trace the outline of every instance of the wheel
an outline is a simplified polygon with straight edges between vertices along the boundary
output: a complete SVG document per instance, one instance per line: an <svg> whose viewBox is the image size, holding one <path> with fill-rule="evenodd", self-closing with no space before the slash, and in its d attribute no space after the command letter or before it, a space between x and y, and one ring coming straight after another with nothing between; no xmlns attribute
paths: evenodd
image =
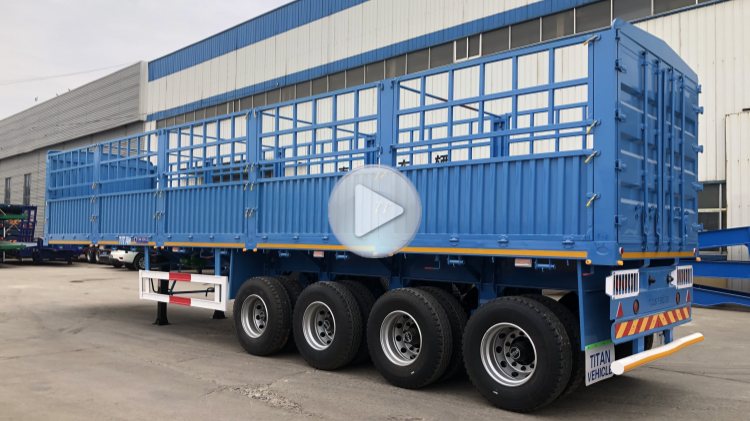
<svg viewBox="0 0 750 421"><path fill-rule="evenodd" d="M427 292L416 288L401 288L386 293L377 300L371 311L367 327L367 340L371 358L379 373L392 384L402 388L417 389L428 385L438 380L445 372L451 359L453 343L449 318L437 299Z"/></svg>
<svg viewBox="0 0 750 421"><path fill-rule="evenodd" d="M342 367L351 362L357 353L362 340L362 322L358 305L352 293L345 287L335 282L317 282L305 288L300 295L294 310L293 321L293 329L295 342L300 353L307 363L315 368L323 370L334 370Z"/></svg>
<svg viewBox="0 0 750 421"><path fill-rule="evenodd" d="M357 303L360 310L360 314L362 321L362 340L359 349L351 363L358 364L363 363L369 359L369 354L365 331L371 310L375 302L375 297L370 288L361 282L353 280L340 280L338 282L345 286L353 295Z"/></svg>
<svg viewBox="0 0 750 421"><path fill-rule="evenodd" d="M143 254L139 253L135 257L132 264L133 268L133 270L146 270L145 263L145 259Z"/></svg>
<svg viewBox="0 0 750 421"><path fill-rule="evenodd" d="M452 347L453 351L448 367L441 380L450 379L463 370L463 361L462 346L463 334L468 318L466 313L461 305L453 295L444 289L437 287L428 286L419 288L429 293L437 299L447 314L450 324L453 343Z"/></svg>
<svg viewBox="0 0 750 421"><path fill-rule="evenodd" d="M86 254L86 259L88 263L96 263L96 256L97 254L95 250L93 249L89 249Z"/></svg>
<svg viewBox="0 0 750 421"><path fill-rule="evenodd" d="M571 373L571 345L564 327L552 311L529 297L511 296L496 299L481 306L470 318L465 330L463 344L464 360L467 372L472 382L482 395L497 407L518 412L528 412L550 403L562 393L569 381Z"/></svg>
<svg viewBox="0 0 750 421"><path fill-rule="evenodd" d="M562 304L552 298L539 294L535 294L527 296L544 305L554 313L563 325L570 341L572 358L571 377L562 395L567 395L578 389L584 381L585 377L585 352L581 350L581 344L580 329L578 319Z"/></svg>
<svg viewBox="0 0 750 421"><path fill-rule="evenodd" d="M256 277L248 279L240 288L233 304L233 316L236 334L241 345L249 354L264 356L276 353L284 347L290 335L291 329L291 304L282 284L278 279L267 277Z"/></svg>
<svg viewBox="0 0 750 421"><path fill-rule="evenodd" d="M120 261L114 261L113 266L116 268L121 268L123 267L123 263Z"/></svg>

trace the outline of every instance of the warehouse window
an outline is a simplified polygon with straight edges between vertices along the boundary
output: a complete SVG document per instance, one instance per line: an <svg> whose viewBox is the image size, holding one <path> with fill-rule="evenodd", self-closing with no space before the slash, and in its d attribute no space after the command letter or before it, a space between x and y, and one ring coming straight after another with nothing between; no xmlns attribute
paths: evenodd
<svg viewBox="0 0 750 421"><path fill-rule="evenodd" d="M327 75L323 77L319 78L312 81L312 94L315 95L327 92L328 90L328 82Z"/></svg>
<svg viewBox="0 0 750 421"><path fill-rule="evenodd" d="M386 77L389 78L400 76L406 74L406 55L403 55L395 57L386 60L385 65Z"/></svg>
<svg viewBox="0 0 750 421"><path fill-rule="evenodd" d="M564 12L542 17L542 40L544 41L561 37L575 33L574 32L574 13L572 9Z"/></svg>
<svg viewBox="0 0 750 421"><path fill-rule="evenodd" d="M281 102L293 100L295 97L295 86L293 85L289 85L291 86L286 86L281 89Z"/></svg>
<svg viewBox="0 0 750 421"><path fill-rule="evenodd" d="M483 33L482 36L482 55L486 55L509 50L509 27L505 27L499 29Z"/></svg>
<svg viewBox="0 0 750 421"><path fill-rule="evenodd" d="M429 50L427 49L412 52L407 55L407 73L412 73L428 69L429 65Z"/></svg>
<svg viewBox="0 0 750 421"><path fill-rule="evenodd" d="M361 67L354 68L346 71L346 87L351 87L360 85L364 83L365 77L365 71L363 66Z"/></svg>
<svg viewBox="0 0 750 421"><path fill-rule="evenodd" d="M480 35L473 35L475 36L466 37L455 41L454 49L455 47L454 61L459 61L474 58L480 56L480 43L481 39Z"/></svg>
<svg viewBox="0 0 750 421"><path fill-rule="evenodd" d="M540 40L540 19L533 19L535 20L526 21L511 27L510 35L511 41L511 48L515 48L531 44L538 43Z"/></svg>
<svg viewBox="0 0 750 421"><path fill-rule="evenodd" d="M302 98L307 97L311 95L311 82L309 81L308 81L296 84L296 88L295 93L296 98Z"/></svg>
<svg viewBox="0 0 750 421"><path fill-rule="evenodd" d="M704 189L699 194L698 200L699 204L699 223L703 225L703 229L709 231L717 230L726 228L727 215L726 196L726 186L725 182L714 182L710 183L704 183Z"/></svg>
<svg viewBox="0 0 750 421"><path fill-rule="evenodd" d="M266 93L266 104L268 105L277 103L280 101L281 91L280 89L274 89L267 92Z"/></svg>
<svg viewBox="0 0 750 421"><path fill-rule="evenodd" d="M454 48L454 44L452 42L432 47L429 49L430 53L429 64L431 68L439 67L453 63Z"/></svg>
<svg viewBox="0 0 750 421"><path fill-rule="evenodd" d="M613 18L620 18L626 20L632 20L651 15L651 0L613 0Z"/></svg>
<svg viewBox="0 0 750 421"><path fill-rule="evenodd" d="M367 83L375 82L384 79L384 64L383 60L378 62L369 64L366 66L365 81Z"/></svg>
<svg viewBox="0 0 750 421"><path fill-rule="evenodd" d="M10 204L11 196L11 177L6 177L5 179L4 194L4 203L6 204Z"/></svg>
<svg viewBox="0 0 750 421"><path fill-rule="evenodd" d="M346 77L345 72L340 72L328 76L328 90L333 91L345 88L346 84Z"/></svg>
<svg viewBox="0 0 750 421"><path fill-rule="evenodd" d="M30 205L31 199L30 201L31 195L31 173L26 173L28 174L24 174L23 193L23 205Z"/></svg>
<svg viewBox="0 0 750 421"><path fill-rule="evenodd" d="M253 95L253 107L258 107L267 105L266 104L266 94L264 93L261 93Z"/></svg>
<svg viewBox="0 0 750 421"><path fill-rule="evenodd" d="M656 14L661 13L680 8L696 4L695 0L653 0L653 12Z"/></svg>
<svg viewBox="0 0 750 421"><path fill-rule="evenodd" d="M611 18L610 1L604 1L581 7L576 9L576 33L584 32L609 26L611 23Z"/></svg>
<svg viewBox="0 0 750 421"><path fill-rule="evenodd" d="M243 111L254 108L253 107L253 101L252 96L248 96L239 100L239 110Z"/></svg>

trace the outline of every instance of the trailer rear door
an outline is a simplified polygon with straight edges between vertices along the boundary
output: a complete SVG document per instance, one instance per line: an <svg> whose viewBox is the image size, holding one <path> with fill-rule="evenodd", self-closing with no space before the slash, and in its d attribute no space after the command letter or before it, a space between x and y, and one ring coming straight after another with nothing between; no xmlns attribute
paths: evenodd
<svg viewBox="0 0 750 421"><path fill-rule="evenodd" d="M618 226L618 240L630 251L668 251L691 250L697 243L697 192L700 186L697 182L697 155L699 149L697 139L698 84L685 73L685 63L670 63L645 48L632 38L621 34L618 46L618 60L616 64L618 75L618 109L615 116L617 123L618 157L616 168L618 175L619 203L615 222ZM668 48L664 44L662 54Z"/></svg>

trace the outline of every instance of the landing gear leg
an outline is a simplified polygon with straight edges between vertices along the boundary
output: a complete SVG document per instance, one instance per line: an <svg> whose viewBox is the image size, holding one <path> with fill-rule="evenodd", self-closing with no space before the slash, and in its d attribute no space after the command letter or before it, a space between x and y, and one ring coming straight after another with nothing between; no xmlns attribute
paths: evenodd
<svg viewBox="0 0 750 421"><path fill-rule="evenodd" d="M167 317L167 303L161 302L157 302L157 316L155 322L152 324L159 326L169 325ZM169 284L168 280L159 280L159 294L168 294Z"/></svg>

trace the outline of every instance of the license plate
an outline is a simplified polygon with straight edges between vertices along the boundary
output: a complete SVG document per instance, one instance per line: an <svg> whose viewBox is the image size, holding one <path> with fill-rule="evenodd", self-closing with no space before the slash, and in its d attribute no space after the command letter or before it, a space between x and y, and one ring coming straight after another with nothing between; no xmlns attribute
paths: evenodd
<svg viewBox="0 0 750 421"><path fill-rule="evenodd" d="M590 385L614 376L609 366L614 361L615 353L615 345L609 340L585 346L585 354L586 363L585 368L585 381L586 387Z"/></svg>

